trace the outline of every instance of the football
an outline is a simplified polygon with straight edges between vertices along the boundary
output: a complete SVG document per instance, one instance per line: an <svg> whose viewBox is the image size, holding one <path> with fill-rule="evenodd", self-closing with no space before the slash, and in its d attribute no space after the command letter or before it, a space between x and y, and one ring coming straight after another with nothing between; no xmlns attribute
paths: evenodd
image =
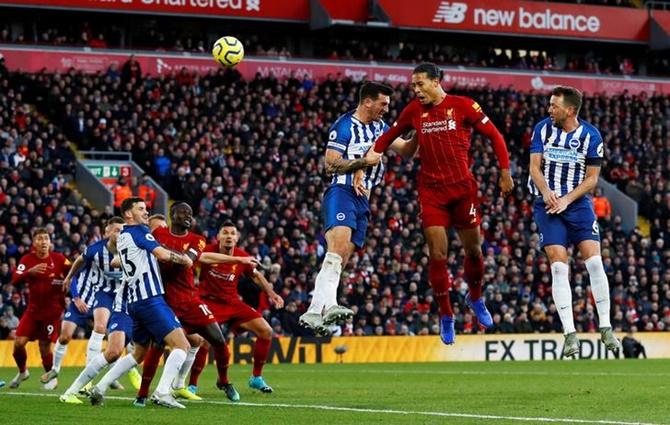
<svg viewBox="0 0 670 425"><path fill-rule="evenodd" d="M237 38L230 36L225 36L220 38L213 44L212 53L215 60L220 64L227 67L231 67L240 63L244 56L244 48L242 43Z"/></svg>

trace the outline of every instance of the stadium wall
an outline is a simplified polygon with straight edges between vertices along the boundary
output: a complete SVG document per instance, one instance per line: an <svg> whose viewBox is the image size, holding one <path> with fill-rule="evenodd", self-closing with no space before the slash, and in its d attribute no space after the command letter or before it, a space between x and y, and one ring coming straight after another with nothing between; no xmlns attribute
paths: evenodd
<svg viewBox="0 0 670 425"><path fill-rule="evenodd" d="M315 338L311 337L283 337L274 339L269 356L269 363L349 363L479 361L532 361L560 359L564 336L557 334L501 334L496 335L458 335L456 346L446 347L437 336L388 336ZM648 358L670 358L670 333L637 333L635 337L645 347ZM581 346L580 359L614 359L613 355L605 351L597 333L580 334ZM253 339L237 338L231 345L232 362L238 364L252 363ZM63 365L83 367L85 362L87 340L77 340L70 343ZM0 341L0 367L14 367L13 352L13 341ZM28 343L28 367L40 367L41 363L37 342ZM336 354L336 347L344 354ZM213 362L213 355L208 359Z"/></svg>
<svg viewBox="0 0 670 425"><path fill-rule="evenodd" d="M0 44L0 51L5 57L6 66L12 71L20 71L32 73L47 72L67 72L74 69L89 73L105 72L111 65L116 65L119 70L130 54L135 54L144 75L173 75L184 69L201 74L218 71L221 67L207 54L181 54L99 50L94 52L89 49L69 49L41 47L21 47ZM652 78L637 78L540 71L520 71L500 69L467 69L463 67L443 67L444 74L443 83L447 86L509 88L525 92L548 92L557 85L568 85L573 86L588 94L601 93L609 95L620 95L624 90L632 94L647 93L670 94L670 79ZM257 74L282 78L292 76L320 81L331 75L335 75L360 80L386 81L393 84L409 84L413 65L384 65L368 62L352 62L262 58L248 57L235 68L247 79L252 79Z"/></svg>

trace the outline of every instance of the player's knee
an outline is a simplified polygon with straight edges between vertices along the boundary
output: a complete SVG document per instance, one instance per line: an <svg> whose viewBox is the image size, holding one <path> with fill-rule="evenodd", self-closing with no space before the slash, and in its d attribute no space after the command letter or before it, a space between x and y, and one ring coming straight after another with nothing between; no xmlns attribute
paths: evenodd
<svg viewBox="0 0 670 425"><path fill-rule="evenodd" d="M71 341L72 337L71 335L65 334L61 334L59 337L58 342L62 345L66 345Z"/></svg>
<svg viewBox="0 0 670 425"><path fill-rule="evenodd" d="M22 348L26 346L27 342L28 341L24 338L16 338L14 341L14 348Z"/></svg>
<svg viewBox="0 0 670 425"><path fill-rule="evenodd" d="M104 355L106 360L110 363L114 362L120 358L122 353L123 349L122 347L117 347L113 345L109 345Z"/></svg>
<svg viewBox="0 0 670 425"><path fill-rule="evenodd" d="M439 249L431 249L429 253L430 259L430 260L439 261L443 261L447 260L447 253L445 250Z"/></svg>
<svg viewBox="0 0 670 425"><path fill-rule="evenodd" d="M188 343L189 343L191 347L197 347L201 346L204 340L200 335L196 334L191 334L187 336Z"/></svg>
<svg viewBox="0 0 670 425"><path fill-rule="evenodd" d="M272 337L272 328L267 324L266 324L260 328L258 332L257 337L264 339L271 339Z"/></svg>
<svg viewBox="0 0 670 425"><path fill-rule="evenodd" d="M483 256L482 249L481 251L481 246L477 245L479 246L467 247L464 248L466 256L473 260L477 260Z"/></svg>
<svg viewBox="0 0 670 425"><path fill-rule="evenodd" d="M102 324L94 324L94 329L93 327L94 332L98 333L99 334L105 334L106 332L106 326Z"/></svg>

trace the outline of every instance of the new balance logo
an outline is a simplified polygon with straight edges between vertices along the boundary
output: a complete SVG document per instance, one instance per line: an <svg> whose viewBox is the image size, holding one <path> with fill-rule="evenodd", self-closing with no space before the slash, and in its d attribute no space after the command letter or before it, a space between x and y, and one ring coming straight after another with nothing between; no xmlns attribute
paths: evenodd
<svg viewBox="0 0 670 425"><path fill-rule="evenodd" d="M468 7L466 3L442 1L436 12L436 13L432 21L436 23L440 23L440 22L452 24L457 24L462 23L465 19L465 12L467 11Z"/></svg>

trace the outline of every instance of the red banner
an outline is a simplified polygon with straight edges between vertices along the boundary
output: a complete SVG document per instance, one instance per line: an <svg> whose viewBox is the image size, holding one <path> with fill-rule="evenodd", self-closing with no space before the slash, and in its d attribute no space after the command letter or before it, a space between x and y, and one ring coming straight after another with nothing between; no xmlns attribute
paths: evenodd
<svg viewBox="0 0 670 425"><path fill-rule="evenodd" d="M38 6L64 8L132 12L157 13L187 15L218 16L307 22L309 18L309 0L154 0L0 0L0 4L28 6Z"/></svg>
<svg viewBox="0 0 670 425"><path fill-rule="evenodd" d="M574 75L566 73L540 73L499 70L465 70L444 68L444 83L446 87L460 86L475 87L511 87L520 92L547 92L557 85L571 85L589 94L602 93L610 95L621 93L625 90L632 94L647 93L670 94L670 79L637 79L618 77ZM279 60L248 58L236 67L246 79L251 79L258 73L264 76L273 75L280 79L291 76L320 80L332 75L360 80L365 79L387 82L393 84L409 84L412 66L377 66L362 64L320 61ZM2 49L8 68L13 71L20 70L31 73L44 71L55 72L65 72L72 68L79 69L89 73L105 72L113 63L120 68L129 55L120 53L91 53L62 50L41 50L18 48ZM180 56L165 54L136 54L136 58L140 64L144 75L163 75L177 73L183 68L202 74L217 70L221 67L208 56Z"/></svg>
<svg viewBox="0 0 670 425"><path fill-rule="evenodd" d="M646 9L595 6L548 2L521 1L515 0L459 0L455 1L429 0L400 1L395 0L376 0L390 19L393 26L406 27L428 28L451 31L468 31L519 34L530 34L540 36L581 38L637 42L646 42L649 37L649 17Z"/></svg>

